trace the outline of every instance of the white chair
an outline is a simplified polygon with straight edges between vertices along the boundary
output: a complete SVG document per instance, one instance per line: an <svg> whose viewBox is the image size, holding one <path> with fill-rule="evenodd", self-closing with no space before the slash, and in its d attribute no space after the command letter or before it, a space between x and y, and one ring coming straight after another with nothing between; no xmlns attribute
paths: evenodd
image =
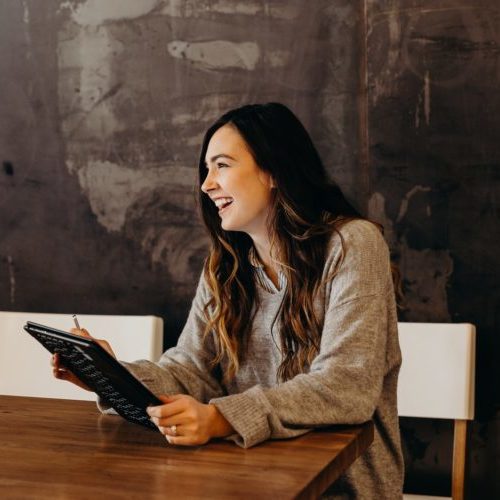
<svg viewBox="0 0 500 500"><path fill-rule="evenodd" d="M68 331L75 326L70 314L61 314L13 312L0 312L0 394L6 395L29 396L85 400L95 400L95 394L81 389L72 384L53 378L50 364L50 353L22 328L28 320ZM152 316L83 315L77 316L81 327L87 329L94 337L108 340L118 358L125 361L144 359L155 361L161 356L163 339L163 319Z"/></svg>
<svg viewBox="0 0 500 500"><path fill-rule="evenodd" d="M454 419L453 463L451 492L453 500L463 500L465 487L465 471L467 439L467 421L474 419L475 359L475 327L471 324L398 323L399 338L403 359L399 377L398 390L398 414L405 417ZM414 500L444 498L405 494L403 498Z"/></svg>

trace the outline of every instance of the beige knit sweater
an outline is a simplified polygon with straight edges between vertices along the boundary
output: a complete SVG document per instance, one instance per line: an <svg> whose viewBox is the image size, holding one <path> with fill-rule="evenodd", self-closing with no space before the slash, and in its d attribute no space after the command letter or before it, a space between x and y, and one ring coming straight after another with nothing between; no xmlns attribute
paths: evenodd
<svg viewBox="0 0 500 500"><path fill-rule="evenodd" d="M270 331L283 296L283 289L272 293L258 285L260 304L254 318L246 355L234 380L225 385L208 365L214 354L213 336L202 340L205 322L203 308L208 298L208 289L202 276L186 324L176 346L166 351L157 364L144 360L123 364L157 395L164 394L187 393L201 401L214 403L236 431L232 438L239 446L250 447L268 439L294 437L325 424L357 424L373 419L375 426L375 437L372 445L326 493L330 498L347 498L389 500L402 498L403 469L396 401L397 380L401 357L398 341L396 308L387 246L379 230L372 223L357 220L345 224L341 230L345 246L344 260L335 278L324 285L316 302L317 311L324 324L319 353L307 371L284 383L277 383L276 376L281 357L279 347L277 325ZM328 276L340 257L340 237L333 235L324 269L324 277Z"/></svg>

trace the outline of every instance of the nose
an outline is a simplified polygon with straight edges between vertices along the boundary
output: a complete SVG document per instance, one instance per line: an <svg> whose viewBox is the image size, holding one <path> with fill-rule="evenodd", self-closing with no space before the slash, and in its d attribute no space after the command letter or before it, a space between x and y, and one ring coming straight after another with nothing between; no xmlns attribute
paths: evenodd
<svg viewBox="0 0 500 500"><path fill-rule="evenodd" d="M218 185L216 177L215 169L211 168L207 168L207 175L201 186L201 190L205 193L208 194L208 192L218 187Z"/></svg>

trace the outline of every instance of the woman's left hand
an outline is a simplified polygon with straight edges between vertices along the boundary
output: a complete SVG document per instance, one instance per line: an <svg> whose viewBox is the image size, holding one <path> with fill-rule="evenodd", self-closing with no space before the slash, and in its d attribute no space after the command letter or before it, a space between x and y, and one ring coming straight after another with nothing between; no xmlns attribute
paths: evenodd
<svg viewBox="0 0 500 500"><path fill-rule="evenodd" d="M179 445L199 445L207 443L211 438L228 436L234 432L233 428L213 404L204 404L187 395L175 395L171 396L159 396L165 404L147 408L147 412L169 443Z"/></svg>

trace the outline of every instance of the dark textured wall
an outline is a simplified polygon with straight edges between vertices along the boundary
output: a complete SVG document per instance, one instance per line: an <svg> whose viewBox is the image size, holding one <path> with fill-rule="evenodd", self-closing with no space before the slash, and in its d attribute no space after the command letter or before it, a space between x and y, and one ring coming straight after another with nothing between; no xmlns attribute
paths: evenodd
<svg viewBox="0 0 500 500"><path fill-rule="evenodd" d="M195 213L193 189L201 137L209 124L225 110L248 102L276 100L289 104L307 124L331 169L352 197L361 198L356 165L357 136L357 50L355 26L359 15L348 2L316 2L313 7L301 1L129 1L114 2L10 1L0 3L0 95L3 103L0 118L0 149L4 166L0 182L1 235L0 302L2 309L135 314L152 313L163 316L167 323L167 344L174 343L185 318L208 244Z"/></svg>
<svg viewBox="0 0 500 500"><path fill-rule="evenodd" d="M499 78L499 48L500 8L496 0L470 1L368 0L364 1L206 0L39 1L3 0L0 4L0 246L0 309L15 310L161 315L166 321L166 345L174 344L185 318L208 244L196 215L193 186L201 137L208 125L226 109L249 102L280 101L292 106L310 130L330 172L358 207L386 226L386 236L405 279L406 306L401 319L416 321L472 321L478 326L478 420L472 432L471 468L475 498L494 498L498 465L498 342L499 271L496 257L499 247L498 206L500 157ZM450 460L451 426L442 422L420 423L404 420L403 429L409 483L446 490Z"/></svg>
<svg viewBox="0 0 500 500"><path fill-rule="evenodd" d="M368 2L367 32L369 145L370 151L370 214L384 224L387 237L405 279L406 307L401 316L409 321L454 322L469 321L477 326L477 422L473 425L471 464L474 482L474 498L500 498L498 471L499 389L500 375L498 369L499 344L500 268L498 261L500 246L499 204L500 186L500 3L494 0L442 1L373 1ZM444 473L450 466L449 444L452 438L451 428L442 421L423 426L407 420L402 423L406 446L409 481L417 487L423 483L429 468ZM446 493L447 477L443 474L434 481Z"/></svg>

